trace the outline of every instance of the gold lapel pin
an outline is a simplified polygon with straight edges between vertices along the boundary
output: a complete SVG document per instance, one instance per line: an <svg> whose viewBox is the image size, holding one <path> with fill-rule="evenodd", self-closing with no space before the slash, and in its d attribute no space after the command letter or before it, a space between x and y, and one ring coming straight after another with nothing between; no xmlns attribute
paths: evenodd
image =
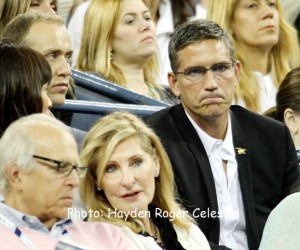
<svg viewBox="0 0 300 250"><path fill-rule="evenodd" d="M238 156L239 155L246 155L246 153L247 149L243 148L236 148Z"/></svg>

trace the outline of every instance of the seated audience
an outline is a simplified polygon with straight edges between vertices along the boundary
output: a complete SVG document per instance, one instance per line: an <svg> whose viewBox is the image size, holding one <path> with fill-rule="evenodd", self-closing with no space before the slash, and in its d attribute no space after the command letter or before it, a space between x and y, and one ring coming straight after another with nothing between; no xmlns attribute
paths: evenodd
<svg viewBox="0 0 300 250"><path fill-rule="evenodd" d="M276 97L276 106L267 110L264 114L285 123L287 127L288 127L295 145L297 151L298 161L300 164L300 67L291 70L286 76L282 82L278 90Z"/></svg>
<svg viewBox="0 0 300 250"><path fill-rule="evenodd" d="M241 68L240 62L236 60L232 41L225 31L216 23L206 20L195 20L179 26L175 31L171 39L169 47L169 53L172 70L168 75L170 85L174 93L180 97L181 104L159 111L148 117L148 121L163 143L166 149L172 164L180 196L188 210L193 214L197 215L196 219L199 226L211 243L223 245L234 250L257 250L265 223L270 212L283 198L289 194L289 189L298 179L297 159L294 145L288 130L283 124L235 105L231 106L236 86L238 85Z"/></svg>
<svg viewBox="0 0 300 250"><path fill-rule="evenodd" d="M286 74L293 68L299 66L300 57L297 32L285 19L280 0L262 0L258 1L244 0L230 0L224 1L214 0L210 0L207 18L219 24L229 35L233 40L237 59L242 64L241 77L235 91L235 97L233 102L256 112L262 113L271 107L275 105L275 98L278 87Z"/></svg>
<svg viewBox="0 0 300 250"><path fill-rule="evenodd" d="M10 43L0 42L0 83L1 81L0 90L0 137L1 137L6 128L14 121L20 118L20 117L35 113L50 113L48 108L52 106L52 103L47 94L47 90L51 81L52 75L51 69L48 63L41 54L29 48L22 46L16 46Z"/></svg>
<svg viewBox="0 0 300 250"><path fill-rule="evenodd" d="M293 250L300 249L300 243L299 239L300 231L300 193L298 192L287 197L276 206L269 216L264 229L262 238L259 250Z"/></svg>
<svg viewBox="0 0 300 250"><path fill-rule="evenodd" d="M11 42L18 45L25 45L41 53L50 64L52 72L52 79L48 87L48 95L52 102L53 106L58 106L64 104L66 98L66 94L70 86L71 71L70 64L70 59L72 55L72 46L69 35L64 25L62 18L56 15L52 15L32 14L28 13L19 15L11 22L8 24L3 32L2 40ZM81 148L81 143L85 135L85 132L75 129L71 129L74 135L78 144L78 148Z"/></svg>
<svg viewBox="0 0 300 250"><path fill-rule="evenodd" d="M1 0L2 8L0 5L0 10L3 9L0 12L0 37L6 25L15 17L20 14L27 13L27 12L36 13L42 13L55 14L57 10L57 0L21 0L23 1L17 0Z"/></svg>
<svg viewBox="0 0 300 250"><path fill-rule="evenodd" d="M101 211L101 217L90 216L88 221L104 221L120 226L126 234L136 245L138 249L166 249L171 250L182 249L193 250L210 249L208 242L198 227L193 223L193 219L178 204L174 195L174 179L171 166L166 153L159 139L150 128L134 115L130 114L117 112L106 116L98 121L91 129L84 142L81 153L81 162L88 167L89 171L80 188L81 197L88 210Z"/></svg>
<svg viewBox="0 0 300 250"><path fill-rule="evenodd" d="M55 118L41 114L35 114L21 118L10 125L6 130L0 140L0 193L4 192L5 196L4 202L0 202L0 213L1 217L0 224L1 236L5 233L9 237L1 237L1 248L6 245L6 249L44 249L48 242L42 241L48 235L56 239L66 238L89 249L124 249L133 250L131 243L123 234L119 228L105 223L93 223L74 221L68 217L72 206L74 194L74 188L79 186L79 178L84 178L88 169L79 165L79 159L76 142L66 126ZM39 238L37 233L42 233ZM14 236L14 240L10 239Z"/></svg>
<svg viewBox="0 0 300 250"><path fill-rule="evenodd" d="M172 103L176 102L174 96L160 86L159 71L157 59L157 50L156 37L154 23L151 18L151 14L146 5L146 0L122 0L118 1L112 0L92 0L89 6L85 16L83 35L77 65L79 70L92 72L114 83L149 97Z"/></svg>

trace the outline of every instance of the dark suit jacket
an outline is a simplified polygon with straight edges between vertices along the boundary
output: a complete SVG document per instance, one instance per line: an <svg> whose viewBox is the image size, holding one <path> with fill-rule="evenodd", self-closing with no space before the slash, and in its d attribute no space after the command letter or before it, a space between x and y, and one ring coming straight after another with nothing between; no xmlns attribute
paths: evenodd
<svg viewBox="0 0 300 250"><path fill-rule="evenodd" d="M232 106L230 113L232 124L234 147L246 149L246 154L236 154L239 177L245 210L246 228L249 249L258 249L259 244L267 217L273 208L289 193L289 189L298 178L297 159L294 145L288 130L283 124L261 115L256 114L238 106ZM188 119L181 104L157 112L149 117L147 121L161 139L170 158L174 170L175 178L179 194L185 206L192 214L209 241L218 244L220 227L218 217L200 217L199 209L203 211L218 211L218 206L214 180L208 157L196 131Z"/></svg>

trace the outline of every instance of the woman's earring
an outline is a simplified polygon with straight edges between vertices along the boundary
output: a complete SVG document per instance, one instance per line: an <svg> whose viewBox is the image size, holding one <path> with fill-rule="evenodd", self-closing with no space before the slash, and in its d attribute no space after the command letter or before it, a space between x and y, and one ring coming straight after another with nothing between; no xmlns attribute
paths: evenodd
<svg viewBox="0 0 300 250"><path fill-rule="evenodd" d="M154 176L156 179L159 175L159 172L157 171Z"/></svg>
<svg viewBox="0 0 300 250"><path fill-rule="evenodd" d="M113 53L114 52L110 51L110 60L113 60Z"/></svg>
<svg viewBox="0 0 300 250"><path fill-rule="evenodd" d="M97 186L97 191L102 191L102 189L98 187Z"/></svg>

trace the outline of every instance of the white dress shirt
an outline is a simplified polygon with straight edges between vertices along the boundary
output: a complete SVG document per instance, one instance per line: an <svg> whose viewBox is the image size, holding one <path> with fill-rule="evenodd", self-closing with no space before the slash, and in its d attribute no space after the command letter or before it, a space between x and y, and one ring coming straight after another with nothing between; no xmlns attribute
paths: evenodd
<svg viewBox="0 0 300 250"><path fill-rule="evenodd" d="M238 169L233 142L232 131L230 116L228 118L228 127L224 141L211 137L198 126L186 112L186 114L190 121L197 132L200 139L207 153L213 174L215 186L217 194L217 198L220 217L220 237L219 244L224 245L235 250L248 250L248 245L246 231L246 226L244 208L238 173ZM223 160L227 162L227 172L225 172L223 165Z"/></svg>

